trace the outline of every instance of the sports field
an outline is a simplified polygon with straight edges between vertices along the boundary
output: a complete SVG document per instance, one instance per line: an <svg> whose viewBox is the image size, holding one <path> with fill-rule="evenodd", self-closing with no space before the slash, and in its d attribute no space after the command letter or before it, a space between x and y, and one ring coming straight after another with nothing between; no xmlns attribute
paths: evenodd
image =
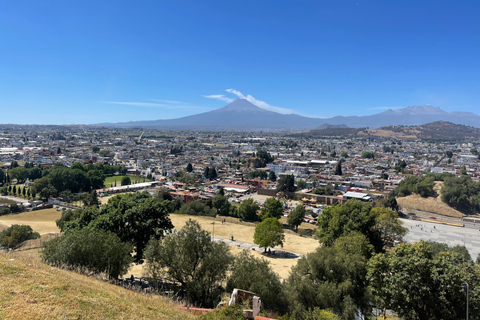
<svg viewBox="0 0 480 320"><path fill-rule="evenodd" d="M61 217L61 212L54 209L44 209L35 211L19 213L20 214L13 214L2 216L0 216L0 224L8 227L14 224L21 224L30 225L34 231L38 232L41 234L52 233L56 233L60 232L59 228L56 225L55 221Z"/></svg>

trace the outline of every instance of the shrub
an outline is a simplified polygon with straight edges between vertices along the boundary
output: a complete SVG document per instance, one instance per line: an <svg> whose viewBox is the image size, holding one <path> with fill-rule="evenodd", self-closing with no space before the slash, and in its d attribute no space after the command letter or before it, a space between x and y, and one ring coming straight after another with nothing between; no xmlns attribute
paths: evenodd
<svg viewBox="0 0 480 320"><path fill-rule="evenodd" d="M0 233L0 245L7 248L14 248L21 243L27 240L40 238L40 234L38 232L34 232L30 226L26 225L13 225Z"/></svg>
<svg viewBox="0 0 480 320"><path fill-rule="evenodd" d="M115 278L126 273L130 264L133 260L130 253L134 247L128 243L122 243L118 237L113 233L90 228L85 228L80 230L76 229L67 231L64 235L59 238L43 243L41 254L43 261L51 265L75 268L79 268L83 271L90 271L96 273L100 273L105 272L111 278Z"/></svg>

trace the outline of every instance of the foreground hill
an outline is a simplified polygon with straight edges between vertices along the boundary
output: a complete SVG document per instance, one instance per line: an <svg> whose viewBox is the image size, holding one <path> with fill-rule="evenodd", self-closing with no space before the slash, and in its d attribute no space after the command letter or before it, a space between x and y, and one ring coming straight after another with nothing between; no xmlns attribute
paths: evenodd
<svg viewBox="0 0 480 320"><path fill-rule="evenodd" d="M0 319L180 319L196 319L193 315L177 309L177 305L166 298L158 296L150 296L127 290L100 280L76 273L51 267L42 263L34 251L30 250L26 252L0 253Z"/></svg>

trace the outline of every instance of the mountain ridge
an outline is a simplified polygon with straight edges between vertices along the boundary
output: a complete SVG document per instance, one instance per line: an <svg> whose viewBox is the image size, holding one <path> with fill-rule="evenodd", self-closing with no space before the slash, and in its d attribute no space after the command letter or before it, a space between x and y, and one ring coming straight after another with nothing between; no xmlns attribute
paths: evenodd
<svg viewBox="0 0 480 320"><path fill-rule="evenodd" d="M402 126L421 125L437 121L445 121L480 128L480 116L470 112L463 112L459 111L447 112L438 107L434 107L430 105L414 106L394 110L390 109L377 114L365 116L337 116L329 118L317 118L307 117L296 114L282 114L261 108L242 98L240 98L216 110L174 119L134 121L115 123L100 123L94 125L109 127L131 127L157 129L188 130L220 130L243 131L278 130L295 131L310 130L324 125L335 126L346 126L350 128L378 128L393 125Z"/></svg>

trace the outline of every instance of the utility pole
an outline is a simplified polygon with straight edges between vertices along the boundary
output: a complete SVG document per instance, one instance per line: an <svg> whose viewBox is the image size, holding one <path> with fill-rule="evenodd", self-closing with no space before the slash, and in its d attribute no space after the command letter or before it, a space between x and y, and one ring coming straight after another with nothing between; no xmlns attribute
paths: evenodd
<svg viewBox="0 0 480 320"><path fill-rule="evenodd" d="M465 281L464 284L466 288L466 320L470 319L469 318L469 286L468 282Z"/></svg>

